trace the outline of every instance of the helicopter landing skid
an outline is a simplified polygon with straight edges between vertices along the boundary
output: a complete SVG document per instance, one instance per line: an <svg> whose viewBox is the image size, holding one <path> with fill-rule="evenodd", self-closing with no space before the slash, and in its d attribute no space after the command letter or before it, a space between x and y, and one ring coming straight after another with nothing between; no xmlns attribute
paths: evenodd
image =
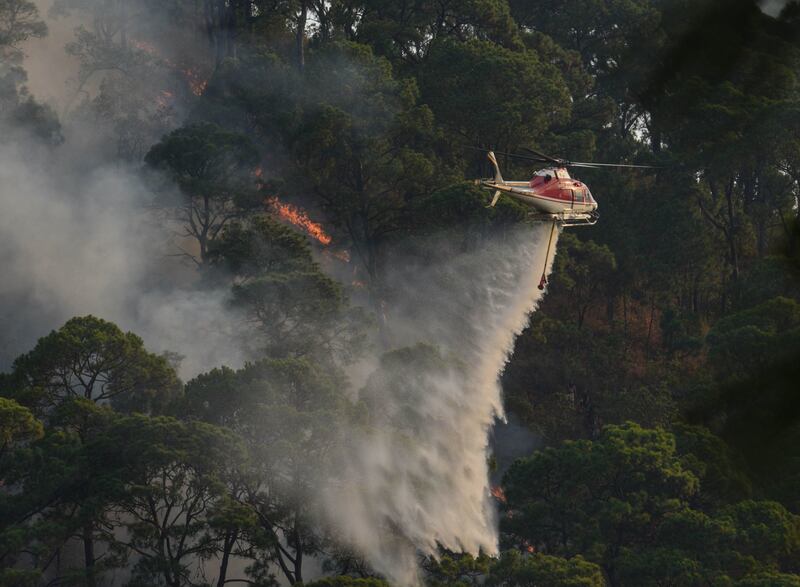
<svg viewBox="0 0 800 587"><path fill-rule="evenodd" d="M590 226L596 224L599 218L599 214L595 211L581 213L565 211L566 212L554 213L550 214L544 213L529 213L527 218L534 222L555 222L567 226Z"/></svg>

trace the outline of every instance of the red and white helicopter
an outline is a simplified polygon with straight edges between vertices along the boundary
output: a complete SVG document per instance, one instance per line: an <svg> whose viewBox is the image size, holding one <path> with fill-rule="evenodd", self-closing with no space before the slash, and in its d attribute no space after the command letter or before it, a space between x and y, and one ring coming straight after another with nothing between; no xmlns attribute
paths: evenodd
<svg viewBox="0 0 800 587"><path fill-rule="evenodd" d="M547 282L545 273L553 237L556 226L562 227L594 225L600 216L597 211L598 205L587 185L569 175L567 167L582 167L598 169L608 167L639 168L652 168L652 166L641 165L576 162L559 159L525 148L532 156L500 153L502 155L549 164L546 168L536 171L531 179L526 181L506 181L501 174L495 153L488 150L488 157L494 169L495 174L494 178L477 180L478 184L495 193L489 206L494 207L501 195L505 194L531 207L530 218L535 221L552 223L545 264L539 289L543 289Z"/></svg>

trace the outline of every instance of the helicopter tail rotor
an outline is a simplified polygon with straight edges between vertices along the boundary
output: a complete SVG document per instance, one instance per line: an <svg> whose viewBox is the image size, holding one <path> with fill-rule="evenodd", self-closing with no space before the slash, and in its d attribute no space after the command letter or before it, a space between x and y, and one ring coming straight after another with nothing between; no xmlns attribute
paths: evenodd
<svg viewBox="0 0 800 587"><path fill-rule="evenodd" d="M488 158L492 164L494 168L495 174L495 182L498 184L504 184L505 182L500 171L499 166L497 160L493 151L488 151Z"/></svg>
<svg viewBox="0 0 800 587"><path fill-rule="evenodd" d="M504 180L500 171L498 163L494 152L490 150L487 155L494 168L495 173L494 182L495 185L501 185L505 184L505 180ZM494 207L499 199L501 192L500 190L496 190L494 194L491 202L488 207Z"/></svg>

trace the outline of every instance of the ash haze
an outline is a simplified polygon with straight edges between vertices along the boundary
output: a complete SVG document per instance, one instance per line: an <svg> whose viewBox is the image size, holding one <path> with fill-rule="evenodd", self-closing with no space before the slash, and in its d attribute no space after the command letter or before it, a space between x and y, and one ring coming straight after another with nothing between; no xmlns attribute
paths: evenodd
<svg viewBox="0 0 800 587"><path fill-rule="evenodd" d="M6 273L0 288L0 320L3 336L1 351L4 366L35 343L36 339L61 325L72 316L90 314L118 323L123 328L137 332L154 351L174 351L185 357L180 372L188 378L216 364L240 365L244 358L231 336L242 320L227 308L225 291L202 291L191 289L192 272L168 254L175 252L169 233L158 224L147 206L151 196L134 171L111 165L94 166L72 160L83 151L72 146L69 133L65 143L53 149L21 143L0 146L0 250Z"/></svg>
<svg viewBox="0 0 800 587"><path fill-rule="evenodd" d="M22 47L27 78L26 86L34 98L51 105L61 116L60 144L45 145L9 123L0 133L15 140L0 143L0 254L6 261L7 277L0 286L0 365L7 369L12 359L32 346L37 339L76 315L93 314L140 334L153 351L177 353L181 358L180 374L187 379L217 364L242 365L245 356L233 339L233 333L243 331L241 318L229 309L228 290L211 291L195 288L196 273L176 256L182 249L176 245L175 230L151 206L154 194L142 182L139 161L123 162L114 159L115 143L110 122L68 111L95 96L87 92L100 83L105 72L100 71L80 93L76 93L79 62L64 50L78 26L92 24L92 3L65 15L53 16L53 2L39 0L36 4L49 29L47 37L30 39ZM136 84L144 96L158 96L162 75ZM173 119L161 120L161 133L177 122Z"/></svg>
<svg viewBox="0 0 800 587"><path fill-rule="evenodd" d="M47 35L40 39L30 39L21 47L25 55L24 64L28 78L27 84L32 94L39 100L53 105L57 112L62 113L74 96L75 84L79 71L79 60L65 51L66 45L74 40L75 28L84 23L82 19L75 15L69 16L56 16L52 14L53 0L37 0L35 3L48 29Z"/></svg>

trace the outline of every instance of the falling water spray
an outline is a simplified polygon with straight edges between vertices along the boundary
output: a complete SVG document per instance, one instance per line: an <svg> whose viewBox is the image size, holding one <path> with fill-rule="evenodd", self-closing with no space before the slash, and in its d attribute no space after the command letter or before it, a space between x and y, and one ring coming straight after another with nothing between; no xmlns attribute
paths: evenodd
<svg viewBox="0 0 800 587"><path fill-rule="evenodd" d="M395 585L419 584L417 553L435 556L439 546L455 551L497 553L498 545L496 514L490 495L488 463L488 432L495 418L503 416L499 376L513 348L514 339L526 325L542 294L537 287L543 265L549 273L558 232L554 236L550 255L546 254L551 227L525 225L466 254L450 250L451 239L433 239L424 245L435 256L424 264L397 262L386 281L394 299L388 321L398 347L427 343L409 356L429 353L445 358L438 369L411 364L400 376L377 373L369 381L370 401L385 415L353 442L343 460L344 480L337 491L329 492L327 508L333 522L356 549Z"/></svg>

